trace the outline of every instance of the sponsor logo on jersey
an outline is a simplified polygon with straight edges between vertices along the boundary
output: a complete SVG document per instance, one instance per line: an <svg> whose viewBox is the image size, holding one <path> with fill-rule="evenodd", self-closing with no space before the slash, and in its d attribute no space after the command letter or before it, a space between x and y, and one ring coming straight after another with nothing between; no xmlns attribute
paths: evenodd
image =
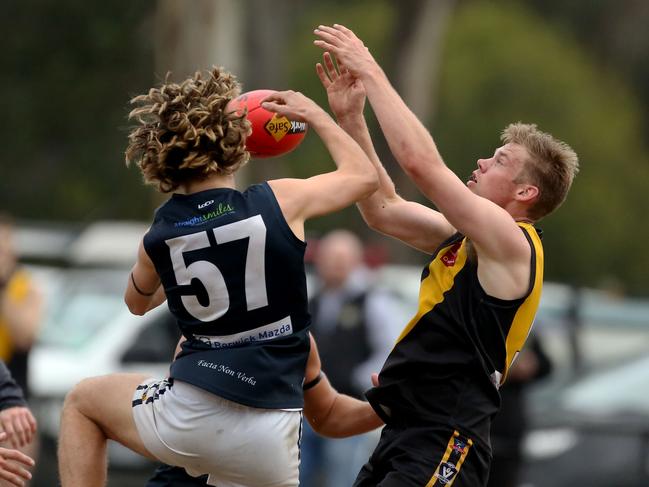
<svg viewBox="0 0 649 487"><path fill-rule="evenodd" d="M203 214L199 216L195 216L187 220L176 222L174 224L175 227L186 227L197 226L220 217L226 214L236 211L230 204L219 203L213 210Z"/></svg>
<svg viewBox="0 0 649 487"><path fill-rule="evenodd" d="M211 205L216 201L212 200L209 200L197 205L197 208L200 209L206 208L206 207Z"/></svg>
<svg viewBox="0 0 649 487"><path fill-rule="evenodd" d="M461 242L457 242L448 250L442 255L441 260L444 265L448 267L454 266L457 259L457 254L459 249L461 245Z"/></svg>
<svg viewBox="0 0 649 487"><path fill-rule="evenodd" d="M269 340L290 335L293 333L293 329L290 315L275 322L256 328L235 334L218 336L214 335L202 335L194 334L194 338L204 344L212 348L228 348L244 344Z"/></svg>

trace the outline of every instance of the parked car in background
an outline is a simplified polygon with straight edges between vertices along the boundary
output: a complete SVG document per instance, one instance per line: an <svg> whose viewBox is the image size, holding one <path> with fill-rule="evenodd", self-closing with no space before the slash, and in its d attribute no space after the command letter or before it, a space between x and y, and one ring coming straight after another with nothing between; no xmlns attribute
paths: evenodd
<svg viewBox="0 0 649 487"><path fill-rule="evenodd" d="M617 365L592 371L583 377L557 388L541 399L532 397L532 426L526 438L525 449L527 459L524 477L526 487L572 487L576 485L591 487L645 487L649 485L649 353Z"/></svg>

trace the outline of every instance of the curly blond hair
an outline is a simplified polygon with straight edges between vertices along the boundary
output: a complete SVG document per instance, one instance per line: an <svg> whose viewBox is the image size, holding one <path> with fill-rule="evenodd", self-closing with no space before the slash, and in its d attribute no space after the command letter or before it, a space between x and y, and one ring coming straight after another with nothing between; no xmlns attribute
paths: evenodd
<svg viewBox="0 0 649 487"><path fill-rule="evenodd" d="M575 176L579 170L578 156L570 146L547 133L540 131L535 124L528 124L517 122L509 125L502 131L501 138L504 144L515 143L525 147L530 157L524 165L515 182L526 182L536 185L539 190L539 197L528 210L528 216L535 221L549 214L561 205L566 198Z"/></svg>
<svg viewBox="0 0 649 487"><path fill-rule="evenodd" d="M134 97L130 104L137 106L128 115L138 123L129 134L129 144L125 152L126 164L135 163L140 169L146 183L156 186L159 191L167 193L190 181L202 180L214 174L231 174L248 161L249 155L245 148L245 140L250 131L250 124L242 113L226 112L226 104L240 94L240 87L234 76L221 68L213 67L204 78L200 71L179 84L169 82L169 73L161 87L150 89L147 94Z"/></svg>

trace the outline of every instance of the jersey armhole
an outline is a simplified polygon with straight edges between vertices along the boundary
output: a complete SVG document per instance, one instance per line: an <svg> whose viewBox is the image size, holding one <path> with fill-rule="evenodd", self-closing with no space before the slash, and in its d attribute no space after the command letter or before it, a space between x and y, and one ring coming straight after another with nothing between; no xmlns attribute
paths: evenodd
<svg viewBox="0 0 649 487"><path fill-rule="evenodd" d="M526 293L520 298L509 300L505 300L491 296L484 290L477 277L477 272L475 277L476 285L484 300L489 303L498 306L507 306L521 302L524 302L530 295L533 291L536 279L537 267L537 250L532 238L527 229L519 225L519 226L530 246L531 251L530 266L530 277Z"/></svg>
<svg viewBox="0 0 649 487"><path fill-rule="evenodd" d="M301 250L304 250L307 245L307 243L296 236L288 224L283 214L280 206L271 187L267 182L263 182L260 186L268 193L269 199L272 208L279 223L279 227L289 240Z"/></svg>

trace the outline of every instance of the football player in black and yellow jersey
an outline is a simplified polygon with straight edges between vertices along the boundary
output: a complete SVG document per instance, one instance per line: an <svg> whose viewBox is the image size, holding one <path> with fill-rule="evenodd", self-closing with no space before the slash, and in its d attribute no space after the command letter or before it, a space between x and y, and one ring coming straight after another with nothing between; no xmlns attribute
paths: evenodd
<svg viewBox="0 0 649 487"><path fill-rule="evenodd" d="M335 25L316 28L316 44L325 50L324 63L316 67L327 93L331 107L342 127L359 142L374 163L380 178L379 191L357 204L368 225L432 256L422 272L418 311L402 331L379 376L379 385L367 392L367 398L386 423L380 443L354 483L359 486L481 487L487 483L491 453L489 435L491 418L497 413L500 404L499 389L506 379L508 370L526 341L539 303L543 277L543 247L534 223L558 207L564 201L578 167L577 155L569 146L538 130L535 125L511 124L502 132L503 145L487 158L480 159L468 182L463 182L446 166L429 132L404 103L361 40L345 26ZM366 94L397 163L438 210L402 199L374 151L362 112ZM364 93L349 88L360 83L364 88ZM332 55L338 59L339 71L334 67Z"/></svg>
<svg viewBox="0 0 649 487"><path fill-rule="evenodd" d="M82 380L66 398L62 415L59 448L59 470L63 487L103 486L106 482L106 439L116 440L142 455L184 469L194 477L207 475L207 485L231 486L262 485L294 487L298 484L299 438L303 409L316 428L329 435L350 435L378 427L382 423L367 402L337 395L310 367L316 354L309 332L304 254L304 223L308 219L336 211L375 192L378 184L375 170L363 150L318 105L301 94L290 91L276 93L265 100L263 107L292 120L308 123L324 143L338 169L306 179L275 179L237 191L234 174L248 159L245 142L250 126L244 115L227 110L228 103L239 94L239 86L232 75L216 67L204 76L200 72L178 84L169 81L132 100L136 125L130 135L126 159L137 163L146 181L172 196L157 209L151 226L143 238L125 292L125 302L134 314L143 314L166 300L185 338L166 379L154 379L141 374L116 374ZM341 405L346 414L336 420Z"/></svg>

